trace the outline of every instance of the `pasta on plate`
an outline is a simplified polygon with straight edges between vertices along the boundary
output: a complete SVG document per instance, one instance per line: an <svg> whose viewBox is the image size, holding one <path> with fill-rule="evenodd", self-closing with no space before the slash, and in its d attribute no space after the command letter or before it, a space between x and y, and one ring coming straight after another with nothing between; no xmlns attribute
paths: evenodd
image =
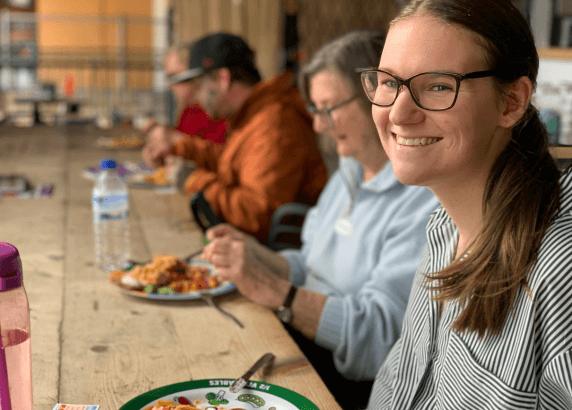
<svg viewBox="0 0 572 410"><path fill-rule="evenodd" d="M190 266L181 260L172 255L156 255L150 263L143 265L137 265L128 271L124 270L117 270L111 273L110 278L111 283L128 290L142 290L148 286L172 293L186 293L199 290L215 288L221 284L215 273L208 267L199 263Z"/></svg>

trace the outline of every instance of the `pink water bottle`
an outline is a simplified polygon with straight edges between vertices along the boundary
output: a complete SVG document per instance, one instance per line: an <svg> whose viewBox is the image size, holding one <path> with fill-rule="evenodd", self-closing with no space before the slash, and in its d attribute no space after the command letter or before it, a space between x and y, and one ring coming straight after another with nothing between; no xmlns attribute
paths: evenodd
<svg viewBox="0 0 572 410"><path fill-rule="evenodd" d="M23 286L21 262L18 251L13 245L0 241L0 378L0 410L33 410L32 391L31 358L30 321L28 298Z"/></svg>

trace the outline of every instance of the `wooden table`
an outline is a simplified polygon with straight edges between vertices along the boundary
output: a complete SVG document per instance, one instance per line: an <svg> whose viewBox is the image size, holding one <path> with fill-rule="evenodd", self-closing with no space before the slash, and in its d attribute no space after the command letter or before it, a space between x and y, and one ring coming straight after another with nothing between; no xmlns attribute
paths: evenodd
<svg viewBox="0 0 572 410"><path fill-rule="evenodd" d="M309 398L321 409L340 409L315 371L273 313L250 302L236 292L215 298L221 307L233 313L246 327L242 329L202 301L157 302L135 298L121 293L109 283L107 274L93 266L94 251L90 197L93 183L81 176L83 169L97 164L100 158L112 156L119 161L140 161L140 151L108 151L95 148L95 141L102 132L75 125L66 129L39 126L24 130L0 125L0 174L25 173L33 184L49 182L56 185L52 198L22 200L14 198L0 198L0 240L14 244L20 250L31 312L33 381L35 410L51 410L57 402L75 404L99 404L102 410L116 409L132 398L157 387L187 380L238 377L265 352L273 352L276 356L275 366L266 381L295 391ZM130 193L130 226L132 259L148 260L155 254L166 252L182 257L201 247L200 234L189 213L187 199L177 194L159 195L152 190L132 189ZM260 372L253 378L260 379Z"/></svg>

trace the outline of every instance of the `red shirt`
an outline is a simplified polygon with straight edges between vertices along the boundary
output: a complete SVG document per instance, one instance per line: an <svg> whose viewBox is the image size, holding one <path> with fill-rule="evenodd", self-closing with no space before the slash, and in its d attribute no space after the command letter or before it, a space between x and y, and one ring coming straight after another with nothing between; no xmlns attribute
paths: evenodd
<svg viewBox="0 0 572 410"><path fill-rule="evenodd" d="M226 141L227 121L223 120L215 121L211 120L204 110L197 105L192 105L185 108L181 115L178 126L175 128L179 131L190 136L198 136L203 139L212 141L218 144L222 144Z"/></svg>

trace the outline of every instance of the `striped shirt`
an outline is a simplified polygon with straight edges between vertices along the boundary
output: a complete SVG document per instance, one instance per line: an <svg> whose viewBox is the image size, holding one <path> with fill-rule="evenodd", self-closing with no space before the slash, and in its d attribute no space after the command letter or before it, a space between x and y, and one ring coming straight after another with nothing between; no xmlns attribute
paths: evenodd
<svg viewBox="0 0 572 410"><path fill-rule="evenodd" d="M538 258L528 278L533 300L523 288L517 296L513 312L507 317L500 336L489 336L479 339L476 333L451 331L451 325L461 310L459 304L452 302L446 303L440 319L438 315L438 303L430 300L431 292L424 287L423 281L426 273L440 271L452 261L459 232L442 206L434 212L427 226L428 243L415 278L403 325L402 335L392 349L376 377L368 405L368 410L401 409L572 409L572 172L561 177L562 192L560 209L542 243Z"/></svg>

